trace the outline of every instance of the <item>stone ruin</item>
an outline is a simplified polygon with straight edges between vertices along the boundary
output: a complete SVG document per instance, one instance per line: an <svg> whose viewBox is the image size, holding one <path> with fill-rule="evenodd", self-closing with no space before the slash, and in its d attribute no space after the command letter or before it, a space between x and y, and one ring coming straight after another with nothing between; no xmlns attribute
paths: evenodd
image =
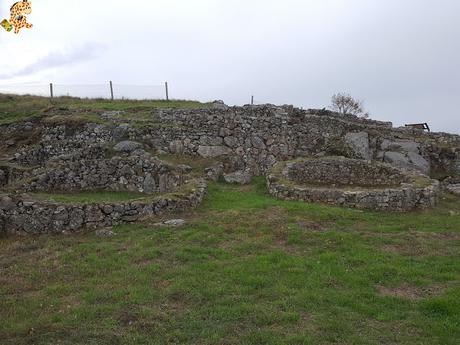
<svg viewBox="0 0 460 345"><path fill-rule="evenodd" d="M233 183L248 183L252 176L267 176L269 191L276 197L379 210L403 211L433 206L440 190L453 190L460 182L460 136L443 133L430 133L408 128L394 128L391 123L346 116L323 110L303 110L288 106L256 106L230 107L218 102L214 107L199 109L159 109L143 110L141 126L136 120L136 110L111 112L95 112L96 121L75 121L79 110L56 108L49 111L46 117L0 126L0 214L0 231L33 233L75 231L132 222L170 212L195 207L201 202L206 192L205 178ZM78 191L137 192L141 196L134 200L121 202L74 204L46 201L35 198L36 192L69 193ZM190 172L190 167L170 165L155 156L190 156L208 160L209 164L200 176Z"/></svg>
<svg viewBox="0 0 460 345"><path fill-rule="evenodd" d="M43 167L31 168L4 165L0 169L3 179L3 193L0 197L1 227L7 233L23 232L30 233L61 232L98 228L137 221L143 218L195 207L202 201L206 191L206 185L203 180L189 176L190 168L186 166L173 166L155 158L142 151L128 155L118 155L106 158L99 152L96 157L82 159L79 155L67 155L50 159ZM59 193L81 192L82 191L98 191L118 192L122 191L139 193L135 199L125 202L77 203L71 204L40 200L34 197L34 192Z"/></svg>
<svg viewBox="0 0 460 345"><path fill-rule="evenodd" d="M277 163L267 177L267 185L270 194L280 199L313 202L318 202L354 208L390 211L406 211L431 207L436 204L439 192L439 182L419 174L409 173L383 163L337 157L326 157L314 159L301 159Z"/></svg>

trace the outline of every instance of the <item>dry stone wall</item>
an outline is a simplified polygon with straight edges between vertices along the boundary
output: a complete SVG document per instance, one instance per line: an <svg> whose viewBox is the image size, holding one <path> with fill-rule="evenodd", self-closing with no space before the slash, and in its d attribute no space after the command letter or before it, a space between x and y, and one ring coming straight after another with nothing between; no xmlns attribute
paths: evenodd
<svg viewBox="0 0 460 345"><path fill-rule="evenodd" d="M117 114L101 117L112 122L105 124L85 124L77 128L64 125L43 124L40 139L36 145L19 148L16 160L18 164L39 165L51 157L83 151L92 146L107 145L127 139L143 143L147 147L162 153L166 152L215 158L226 160L226 169L232 171L248 171L255 175L264 175L276 162L300 157L306 157L318 155L340 155L352 158L382 161L404 169L421 171L425 174L440 170L445 171L448 175L460 174L460 140L458 136L439 133L430 134L412 130L392 128L391 123L367 120L351 116L344 116L325 111L303 110L287 106L283 107L266 106L258 107L232 107L220 106L215 109L182 110L172 109L151 111L150 123L144 126L134 126L124 117L117 118ZM4 137L14 137L13 132L22 131L18 124L2 127Z"/></svg>
<svg viewBox="0 0 460 345"><path fill-rule="evenodd" d="M409 182L409 178L399 170L390 166L377 163L372 163L368 161L353 159L348 159L337 157L329 157L331 158L313 159L304 159L294 162L286 164L283 174L287 179L303 184L338 186L350 186L357 185L365 187L393 186L397 186L404 182Z"/></svg>
<svg viewBox="0 0 460 345"><path fill-rule="evenodd" d="M172 195L162 194L154 197L131 201L121 202L76 204L60 203L45 201L38 201L24 195L0 195L0 233L26 233L33 234L70 232L107 227L119 224L136 222L144 218L152 217L168 213L190 209L200 204L206 194L207 189L205 181L197 179L191 181Z"/></svg>
<svg viewBox="0 0 460 345"><path fill-rule="evenodd" d="M335 167L345 166L350 167L357 163L356 168L363 169L362 162L343 158L324 158L314 162L310 160L298 162L286 162L278 163L267 177L267 186L270 194L280 199L310 202L317 202L354 208L402 212L417 209L432 207L436 204L440 189L439 182L425 177L408 175L404 178L395 173L392 168L382 165L380 170L376 167L381 163L366 163L374 166L366 168L371 172L378 171L382 177L386 171L389 175L384 182L390 186L383 187L381 182L377 183L381 188L369 187L370 180L364 180L364 185L361 185L360 179L362 175L355 175L348 169L349 174L346 182L347 186L321 185L324 174L325 161L327 166L331 166L333 160L337 160ZM299 166L308 166L312 176L306 179L304 174ZM348 171L344 169L344 176ZM301 181L307 180L306 184ZM318 172L313 171L318 168ZM379 181L383 181L381 176ZM395 184L400 181L399 185Z"/></svg>
<svg viewBox="0 0 460 345"><path fill-rule="evenodd" d="M172 191L184 182L184 171L148 156L126 157L115 156L109 159L88 159L55 160L42 169L36 169L33 176L20 187L26 191L67 191L95 190L114 191L127 191L144 193L148 194L161 193Z"/></svg>

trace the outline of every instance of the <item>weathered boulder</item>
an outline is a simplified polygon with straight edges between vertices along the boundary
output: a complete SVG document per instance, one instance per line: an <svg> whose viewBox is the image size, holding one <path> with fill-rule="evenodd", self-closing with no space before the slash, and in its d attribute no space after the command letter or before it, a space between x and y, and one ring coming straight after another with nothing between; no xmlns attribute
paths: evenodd
<svg viewBox="0 0 460 345"><path fill-rule="evenodd" d="M198 151L197 151L199 155L205 158L213 158L225 155L228 155L232 153L231 149L225 146L206 146L203 145L199 146Z"/></svg>
<svg viewBox="0 0 460 345"><path fill-rule="evenodd" d="M419 154L414 152L410 152L407 154L411 164L415 169L420 171L426 175L430 175L430 163L423 157Z"/></svg>
<svg viewBox="0 0 460 345"><path fill-rule="evenodd" d="M213 165L212 166L205 169L205 172L208 179L216 182L222 177L224 169L224 165L222 163L218 163Z"/></svg>
<svg viewBox="0 0 460 345"><path fill-rule="evenodd" d="M251 177L252 177L250 173L243 171L238 171L229 174L225 174L224 177L225 182L235 184L242 184L240 185L249 184L251 181Z"/></svg>
<svg viewBox="0 0 460 345"><path fill-rule="evenodd" d="M381 145L381 149L384 151L388 151L409 152L420 153L420 146L417 142L410 140L397 140L391 141L393 140L384 139Z"/></svg>
<svg viewBox="0 0 460 345"><path fill-rule="evenodd" d="M388 151L390 152L385 152L383 157L383 161L400 168L408 170L416 170L421 172L426 175L429 175L430 171L430 165L428 161L419 154L414 152L410 152L406 154L398 152Z"/></svg>
<svg viewBox="0 0 460 345"><path fill-rule="evenodd" d="M230 147L236 147L238 144L238 139L236 137L232 136L227 136L229 137L225 137L224 140L225 144Z"/></svg>
<svg viewBox="0 0 460 345"><path fill-rule="evenodd" d="M228 106L223 102L225 101L220 100L216 100L212 102L212 108L220 110L227 110L228 108Z"/></svg>
<svg viewBox="0 0 460 345"><path fill-rule="evenodd" d="M366 132L359 132L355 133L347 133L345 136L345 143L350 147L357 156L363 159L370 160L372 156L369 143L369 134Z"/></svg>
<svg viewBox="0 0 460 345"><path fill-rule="evenodd" d="M260 149L262 150L266 148L266 146L263 140L259 137L256 136L252 138L252 146L255 148Z"/></svg>
<svg viewBox="0 0 460 345"><path fill-rule="evenodd" d="M185 220L181 219L174 219L166 221L163 223L167 226L170 226L175 227L180 226L185 224Z"/></svg>
<svg viewBox="0 0 460 345"><path fill-rule="evenodd" d="M127 141L123 141L116 144L113 148L116 152L130 153L142 147L142 144L141 144L137 142L126 140Z"/></svg>
<svg viewBox="0 0 460 345"><path fill-rule="evenodd" d="M151 194L155 192L156 190L156 183L153 177L150 173L148 173L145 178L143 184L143 192L147 194Z"/></svg>

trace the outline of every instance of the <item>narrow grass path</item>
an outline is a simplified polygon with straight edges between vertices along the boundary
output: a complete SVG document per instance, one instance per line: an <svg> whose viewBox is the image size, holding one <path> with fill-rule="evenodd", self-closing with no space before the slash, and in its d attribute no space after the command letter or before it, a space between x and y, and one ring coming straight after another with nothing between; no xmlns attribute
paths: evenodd
<svg viewBox="0 0 460 345"><path fill-rule="evenodd" d="M315 344L460 344L460 200L449 196L434 210L402 214L389 214L337 208L327 206L274 200L266 194L263 179L256 179L252 185L241 187L212 183L207 200L197 211L178 215L188 220L187 225L179 228L152 228L148 223L115 227L116 237L100 239L91 233L66 236L45 236L0 239L0 344Z"/></svg>

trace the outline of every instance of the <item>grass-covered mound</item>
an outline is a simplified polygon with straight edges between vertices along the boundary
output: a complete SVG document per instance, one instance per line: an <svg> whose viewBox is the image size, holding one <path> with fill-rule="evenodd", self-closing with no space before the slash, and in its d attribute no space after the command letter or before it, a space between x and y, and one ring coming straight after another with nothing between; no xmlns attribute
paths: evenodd
<svg viewBox="0 0 460 345"><path fill-rule="evenodd" d="M90 122L101 122L100 117L93 115L98 112L115 110L118 111L125 111L132 115L134 119L145 117L145 111L157 108L177 108L186 109L207 108L209 104L196 101L184 100L173 100L169 101L161 100L117 100L111 101L104 99L90 99L71 97L56 97L52 99L45 97L26 95L28 96L10 95L0 94L0 125L36 118L52 118L48 121L54 121L65 119L61 116L67 112L72 117L74 121L80 120ZM60 117L53 117L54 113L58 113ZM123 115L129 119L130 115Z"/></svg>

